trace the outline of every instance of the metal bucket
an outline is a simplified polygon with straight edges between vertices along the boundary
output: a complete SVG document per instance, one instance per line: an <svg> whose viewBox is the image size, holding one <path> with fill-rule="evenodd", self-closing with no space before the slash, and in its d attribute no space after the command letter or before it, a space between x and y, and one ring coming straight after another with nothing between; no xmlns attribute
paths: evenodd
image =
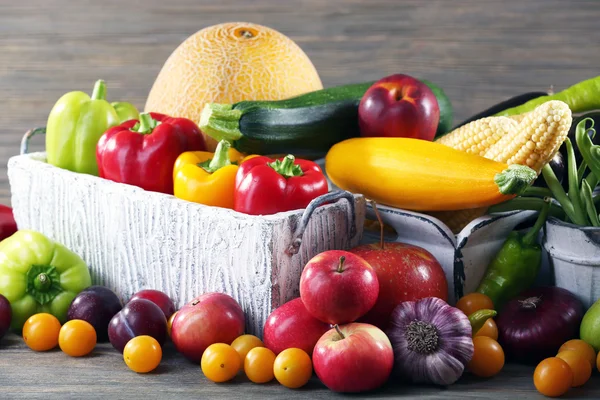
<svg viewBox="0 0 600 400"><path fill-rule="evenodd" d="M574 294L583 302L586 307L590 307L600 296L600 228L594 227L582 227L561 221L550 216L546 224L546 235L543 245L548 254L550 267L554 275L555 285L568 290Z"/></svg>

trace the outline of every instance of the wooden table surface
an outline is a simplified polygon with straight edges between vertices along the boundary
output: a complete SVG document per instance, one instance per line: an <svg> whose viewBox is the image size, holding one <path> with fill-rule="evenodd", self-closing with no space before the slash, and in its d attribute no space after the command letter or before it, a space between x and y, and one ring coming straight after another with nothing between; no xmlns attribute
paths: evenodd
<svg viewBox="0 0 600 400"><path fill-rule="evenodd" d="M44 353L35 353L26 346L20 337L12 334L0 341L0 399L12 400L83 399L160 399L175 398L179 400L198 399L301 399L369 398L378 399L389 398L450 399L474 399L491 398L499 400L544 399L535 389L533 382L533 366L507 364L499 375L488 379L474 377L467 373L456 383L445 388L441 387L403 384L392 381L380 389L366 394L343 395L331 392L315 377L303 388L296 390L287 389L275 381L262 385L252 384L242 373L231 382L220 384L212 383L205 378L199 366L188 361L174 350L172 343L167 343L161 364L156 370L148 374L137 374L128 369L120 354L109 344L99 344L90 356L82 358L71 358L57 349ZM600 374L596 373L583 388L571 389L563 398L567 399L586 398L600 398Z"/></svg>
<svg viewBox="0 0 600 400"><path fill-rule="evenodd" d="M531 90L561 89L599 74L600 6L597 1L529 0L436 0L307 0L301 1L259 0L227 0L209 1L187 0L77 0L0 0L0 203L10 204L10 190L6 175L6 160L17 153L19 140L27 129L44 125L50 108L63 93L74 90L89 91L94 81L101 78L108 82L111 98L129 100L142 109L150 87L167 57L185 38L206 26L227 21L248 21L270 26L289 36L301 46L315 64L325 86L377 79L393 73L403 73L431 80L444 88L454 105L455 123L504 99ZM0 342L0 399L97 398L240 398L325 398L336 397L315 381L301 391L286 390L277 385L255 386L241 379L225 386L207 383L197 366L191 365L170 349L157 373L145 376L130 373L115 350L102 344L90 358L72 360L58 351L35 355L14 335ZM452 398L541 398L533 388L531 367L508 366L500 376L490 380L466 378L446 390L423 387L390 386L373 394L373 398L393 397ZM596 374L584 389L571 391L568 397L600 397L600 380ZM38 139L32 150L43 150L43 141Z"/></svg>

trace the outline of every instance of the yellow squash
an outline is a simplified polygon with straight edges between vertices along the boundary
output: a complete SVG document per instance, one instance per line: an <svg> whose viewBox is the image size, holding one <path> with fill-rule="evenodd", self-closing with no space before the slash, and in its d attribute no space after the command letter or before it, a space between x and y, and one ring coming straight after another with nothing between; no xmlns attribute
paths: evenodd
<svg viewBox="0 0 600 400"><path fill-rule="evenodd" d="M418 211L447 211L489 206L511 199L531 185L537 176L536 172L529 167L518 165L511 166L476 155L457 150L441 144L418 139L398 138L353 138L334 145L326 156L326 171L331 181L339 188L363 195L368 198L389 206Z"/></svg>

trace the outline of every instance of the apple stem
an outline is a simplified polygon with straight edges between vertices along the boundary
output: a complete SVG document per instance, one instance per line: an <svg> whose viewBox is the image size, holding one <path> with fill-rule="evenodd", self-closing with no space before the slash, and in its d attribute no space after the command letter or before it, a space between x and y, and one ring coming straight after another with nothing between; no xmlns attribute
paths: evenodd
<svg viewBox="0 0 600 400"><path fill-rule="evenodd" d="M337 324L336 325L335 323L334 328L339 335L340 335L341 339L345 339L345 336L344 335Z"/></svg>
<svg viewBox="0 0 600 400"><path fill-rule="evenodd" d="M370 200L370 202L376 215L378 221L380 226L380 246L381 250L383 250L385 246L384 245L384 225L380 214L377 208L376 202L374 200Z"/></svg>
<svg viewBox="0 0 600 400"><path fill-rule="evenodd" d="M344 271L343 266L343 265L345 261L345 256L341 256L339 262L339 264L337 270L338 273L342 273Z"/></svg>

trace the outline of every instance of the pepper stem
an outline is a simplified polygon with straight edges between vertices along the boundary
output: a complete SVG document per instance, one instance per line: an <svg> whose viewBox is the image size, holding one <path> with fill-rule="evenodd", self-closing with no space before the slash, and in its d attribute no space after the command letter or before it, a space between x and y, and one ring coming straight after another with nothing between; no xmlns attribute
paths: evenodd
<svg viewBox="0 0 600 400"><path fill-rule="evenodd" d="M288 155L282 160L284 161L278 160L268 165L272 168L278 173L283 176L287 178L298 176L302 176L303 172L300 165L295 164L295 157L292 155Z"/></svg>
<svg viewBox="0 0 600 400"><path fill-rule="evenodd" d="M340 273L344 272L343 266L345 261L345 256L341 256L339 260L338 269L337 267L337 272Z"/></svg>
<svg viewBox="0 0 600 400"><path fill-rule="evenodd" d="M341 339L345 339L345 335L342 332L337 324L336 325L335 323L334 328L338 334L339 336L340 334Z"/></svg>
<svg viewBox="0 0 600 400"><path fill-rule="evenodd" d="M542 208L534 225L523 238L523 244L529 246L533 245L535 242L541 229L544 225L546 221L549 214L550 206L550 198L544 198L544 204Z"/></svg>
<svg viewBox="0 0 600 400"><path fill-rule="evenodd" d="M149 113L141 113L139 117L139 121L131 130L143 134L149 134L160 124L158 120L153 119Z"/></svg>
<svg viewBox="0 0 600 400"><path fill-rule="evenodd" d="M519 195L523 193L534 181L537 177L537 173L532 169L526 166L515 164L513 164L501 173L496 174L494 180L498 187L500 193L506 195L514 194Z"/></svg>
<svg viewBox="0 0 600 400"><path fill-rule="evenodd" d="M42 305L47 304L63 291L60 285L60 275L53 266L33 265L27 273L26 280L27 285L26 292L34 298L36 302Z"/></svg>
<svg viewBox="0 0 600 400"><path fill-rule="evenodd" d="M497 311L489 309L481 309L469 315L468 318L472 328L472 336L474 336L483 326L488 319L497 316Z"/></svg>
<svg viewBox="0 0 600 400"><path fill-rule="evenodd" d="M102 80L97 80L94 86L93 91L91 97L92 100L105 100L106 98L106 85L104 81Z"/></svg>
<svg viewBox="0 0 600 400"><path fill-rule="evenodd" d="M52 284L52 282L48 276L48 275L44 273L40 273L36 278L34 281L34 286L36 290L43 291L47 290Z"/></svg>
<svg viewBox="0 0 600 400"><path fill-rule="evenodd" d="M199 166L209 173L213 173L221 168L232 164L229 158L229 150L231 146L229 142L225 140L221 140L218 144L213 155L212 159L206 162L199 164Z"/></svg>

